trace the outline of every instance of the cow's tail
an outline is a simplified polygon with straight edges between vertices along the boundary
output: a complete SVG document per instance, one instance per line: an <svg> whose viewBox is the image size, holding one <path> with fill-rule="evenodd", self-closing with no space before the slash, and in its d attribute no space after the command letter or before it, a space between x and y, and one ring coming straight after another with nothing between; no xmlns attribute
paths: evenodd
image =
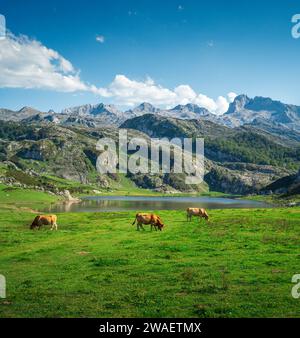
<svg viewBox="0 0 300 338"><path fill-rule="evenodd" d="M134 225L135 224L137 219L137 215L136 215L133 223L131 224Z"/></svg>

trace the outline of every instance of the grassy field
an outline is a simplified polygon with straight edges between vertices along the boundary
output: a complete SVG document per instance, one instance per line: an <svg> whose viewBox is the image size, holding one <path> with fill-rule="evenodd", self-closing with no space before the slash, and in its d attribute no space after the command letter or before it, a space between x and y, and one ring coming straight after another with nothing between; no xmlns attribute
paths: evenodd
<svg viewBox="0 0 300 338"><path fill-rule="evenodd" d="M18 210L41 209L50 203L54 203L59 201L58 197L39 191L28 189L23 189L16 187L10 187L0 183L0 213L2 210L11 209Z"/></svg>
<svg viewBox="0 0 300 338"><path fill-rule="evenodd" d="M159 211L167 227L161 232L151 232L149 227L139 233L132 224L135 212L95 213L67 213L58 215L59 232L52 232L47 228L37 231L30 231L28 227L34 215L27 211L1 209L0 214L0 273L7 277L7 299L0 299L0 317L214 317L300 317L300 301L291 297L291 277L299 272L300 214L300 208L262 209L210 210L210 223L195 221L186 223L184 211Z"/></svg>
<svg viewBox="0 0 300 338"><path fill-rule="evenodd" d="M272 194L274 195L252 195L244 197L245 196L241 197L240 198L258 201L265 202L275 205L280 206L285 206L291 203L300 203L300 195L292 195L288 196L282 195Z"/></svg>

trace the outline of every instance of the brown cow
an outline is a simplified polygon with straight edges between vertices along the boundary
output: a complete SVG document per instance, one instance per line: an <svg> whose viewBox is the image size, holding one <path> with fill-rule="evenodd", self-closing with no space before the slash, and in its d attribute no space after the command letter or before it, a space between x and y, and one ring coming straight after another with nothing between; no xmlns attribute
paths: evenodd
<svg viewBox="0 0 300 338"><path fill-rule="evenodd" d="M207 222L209 218L208 214L204 208L187 208L187 221L191 221L192 216L198 216L200 221L200 218L205 218Z"/></svg>
<svg viewBox="0 0 300 338"><path fill-rule="evenodd" d="M140 228L144 230L143 224L150 224L151 226L151 232L153 228L154 227L157 232L157 228L161 231L164 226L163 222L162 221L158 215L147 213L137 213L134 222L131 224L134 225L136 221L137 223L137 230L140 230Z"/></svg>
<svg viewBox="0 0 300 338"><path fill-rule="evenodd" d="M40 215L36 216L32 223L30 227L30 229L38 228L39 230L42 225L51 225L51 228L49 229L53 230L53 229L57 230L58 227L57 222L57 216L55 215Z"/></svg>

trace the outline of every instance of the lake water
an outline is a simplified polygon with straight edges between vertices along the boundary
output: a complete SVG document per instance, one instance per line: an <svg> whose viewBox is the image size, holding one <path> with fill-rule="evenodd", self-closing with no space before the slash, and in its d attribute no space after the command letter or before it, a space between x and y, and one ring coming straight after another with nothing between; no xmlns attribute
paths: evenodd
<svg viewBox="0 0 300 338"><path fill-rule="evenodd" d="M264 208L271 207L271 205L267 203L241 199L209 197L161 197L139 196L90 196L82 199L81 203L63 203L49 206L49 208L43 211L48 212L105 212L109 211L144 210L176 210L185 209L188 207L203 207L209 209L240 208Z"/></svg>

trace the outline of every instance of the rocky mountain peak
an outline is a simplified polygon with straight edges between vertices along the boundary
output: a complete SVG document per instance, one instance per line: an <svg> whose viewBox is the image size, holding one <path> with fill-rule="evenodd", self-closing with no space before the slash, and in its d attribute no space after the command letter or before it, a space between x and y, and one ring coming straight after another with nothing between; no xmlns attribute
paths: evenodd
<svg viewBox="0 0 300 338"><path fill-rule="evenodd" d="M106 105L102 103L98 103L100 104L93 104L95 105L90 104L86 104L84 105L67 108L62 111L63 114L75 115L84 116L89 115L96 116L104 114L119 115L120 113L117 108L113 105Z"/></svg>
<svg viewBox="0 0 300 338"><path fill-rule="evenodd" d="M156 108L151 104L147 102L145 102L141 103L138 107L137 105L136 109L146 111L152 112L156 111Z"/></svg>
<svg viewBox="0 0 300 338"><path fill-rule="evenodd" d="M21 108L18 112L19 113L23 113L21 114L27 113L31 114L32 113L37 114L35 113L39 113L39 111L33 108L28 106L25 106Z"/></svg>
<svg viewBox="0 0 300 338"><path fill-rule="evenodd" d="M225 114L227 115L232 114L239 111L243 109L247 103L249 103L250 100L247 95L243 94L237 96L236 97L232 103L230 103L228 111Z"/></svg>
<svg viewBox="0 0 300 338"><path fill-rule="evenodd" d="M172 109L171 110L171 111L182 112L188 113L188 112L197 114L202 115L210 114L210 112L205 108L199 106L195 104L189 103L185 105L178 105Z"/></svg>

